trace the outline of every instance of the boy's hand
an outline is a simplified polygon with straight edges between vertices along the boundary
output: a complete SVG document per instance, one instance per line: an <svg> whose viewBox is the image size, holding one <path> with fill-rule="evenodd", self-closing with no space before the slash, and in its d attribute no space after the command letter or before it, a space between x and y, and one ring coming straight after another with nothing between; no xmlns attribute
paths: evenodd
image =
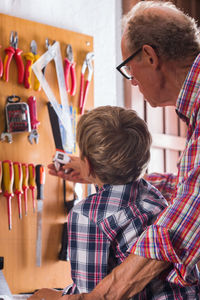
<svg viewBox="0 0 200 300"><path fill-rule="evenodd" d="M54 164L52 163L48 165L49 173L50 174L54 176L57 176L63 179L77 183L90 183L89 181L82 177L81 173L80 172L80 161L79 157L72 155L68 155L70 158L70 162L65 165L58 171L55 168ZM65 173L65 170L69 170L69 171Z"/></svg>

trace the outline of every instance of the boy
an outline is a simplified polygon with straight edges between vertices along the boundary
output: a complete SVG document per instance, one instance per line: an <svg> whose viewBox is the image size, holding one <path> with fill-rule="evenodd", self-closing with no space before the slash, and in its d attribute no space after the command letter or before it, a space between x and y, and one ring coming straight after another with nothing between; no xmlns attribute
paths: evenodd
<svg viewBox="0 0 200 300"><path fill-rule="evenodd" d="M105 106L94 109L83 115L78 122L77 131L77 141L80 151L80 163L81 173L87 181L95 184L96 188L96 193L89 196L77 204L70 212L68 218L68 242L69 246L68 253L70 259L73 284L65 289L65 293L70 294L74 294L91 291L98 283L103 278L116 266L122 262L128 255L128 249L149 224L153 223L158 215L168 204L159 191L142 179L150 157L151 136L144 121L138 117L135 111L117 107Z"/></svg>

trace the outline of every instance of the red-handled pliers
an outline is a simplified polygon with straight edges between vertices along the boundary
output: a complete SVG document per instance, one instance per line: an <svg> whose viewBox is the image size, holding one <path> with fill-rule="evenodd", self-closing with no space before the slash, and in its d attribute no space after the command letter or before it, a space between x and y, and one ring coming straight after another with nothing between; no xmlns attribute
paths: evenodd
<svg viewBox="0 0 200 300"><path fill-rule="evenodd" d="M84 112L85 100L86 102L87 94L89 89L89 85L92 78L93 70L92 60L94 59L94 53L92 52L88 52L85 59L83 64L82 67L81 74L80 91L79 106L80 110L80 114L83 114ZM86 81L85 88L84 87L84 75L87 68L88 68L88 76Z"/></svg>
<svg viewBox="0 0 200 300"><path fill-rule="evenodd" d="M24 79L24 66L21 55L22 52L23 51L18 48L18 36L17 32L11 31L10 38L10 46L7 48L5 50L6 55L4 61L4 70L3 79L7 82L8 82L9 76L9 69L10 63L12 59L13 56L13 54L16 61L18 70L18 82L19 84L23 83Z"/></svg>
<svg viewBox="0 0 200 300"><path fill-rule="evenodd" d="M76 65L74 61L72 47L69 43L66 48L66 53L67 57L64 60L65 64L64 69L65 80L66 88L67 92L70 93L71 96L74 96L76 91L76 80L75 65ZM69 73L71 76L71 88L70 90L69 81Z"/></svg>

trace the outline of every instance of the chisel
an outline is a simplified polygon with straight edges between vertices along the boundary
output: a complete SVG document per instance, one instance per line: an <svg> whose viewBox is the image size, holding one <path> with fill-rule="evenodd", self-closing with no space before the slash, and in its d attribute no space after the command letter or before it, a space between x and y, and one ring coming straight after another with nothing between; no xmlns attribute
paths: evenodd
<svg viewBox="0 0 200 300"><path fill-rule="evenodd" d="M18 204L19 217L21 220L22 216L21 199L22 191L22 168L21 163L17 162L15 162L13 163L14 173L14 194L17 196Z"/></svg>
<svg viewBox="0 0 200 300"><path fill-rule="evenodd" d="M9 230L13 229L12 228L12 218L11 203L11 199L13 195L13 182L14 178L13 173L13 163L9 160L5 160L2 162L3 168L3 187L4 195L7 199L8 216L8 220Z"/></svg>
<svg viewBox="0 0 200 300"><path fill-rule="evenodd" d="M25 211L25 215L27 215L28 208L27 205L27 191L29 187L28 184L28 164L24 163L22 163L22 172L23 176L22 183L22 187L24 195Z"/></svg>
<svg viewBox="0 0 200 300"><path fill-rule="evenodd" d="M36 264L37 266L41 266L42 256L42 214L43 206L44 192L45 174L45 170L43 165L39 164L38 166L37 164L35 168L36 172L36 176L37 196L37 232L36 251Z"/></svg>

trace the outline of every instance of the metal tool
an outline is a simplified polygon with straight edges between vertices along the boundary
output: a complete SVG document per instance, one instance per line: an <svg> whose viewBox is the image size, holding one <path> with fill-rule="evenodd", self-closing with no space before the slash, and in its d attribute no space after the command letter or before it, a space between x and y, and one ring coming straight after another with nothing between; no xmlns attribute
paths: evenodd
<svg viewBox="0 0 200 300"><path fill-rule="evenodd" d="M17 162L15 162L13 163L14 175L14 194L17 196L18 204L19 217L21 220L22 216L21 199L22 191L22 168L21 163Z"/></svg>
<svg viewBox="0 0 200 300"><path fill-rule="evenodd" d="M93 69L92 61L94 58L94 53L92 52L88 52L90 53L87 53L86 57L82 66L81 75L80 92L79 102L80 114L82 114L84 113L84 109L87 96L91 79L92 79ZM84 83L85 79L84 78L85 72L88 67L88 74L86 82L84 88Z"/></svg>
<svg viewBox="0 0 200 300"><path fill-rule="evenodd" d="M2 77L3 73L3 63L1 57L0 59L0 77ZM0 49L2 47L0 44Z"/></svg>
<svg viewBox="0 0 200 300"><path fill-rule="evenodd" d="M35 40L32 40L30 46L30 52L27 53L23 55L25 57L26 61L25 71L24 80L24 84L25 88L29 89L31 86L31 80L32 68L32 64L39 59L40 55L37 54L37 44ZM35 78L34 85L34 89L35 91L39 91L41 89L40 84L36 76Z"/></svg>
<svg viewBox="0 0 200 300"><path fill-rule="evenodd" d="M3 142L7 136L8 140L9 141L7 142L12 143L12 135L13 133L26 132L30 132L31 130L30 116L28 104L24 102L20 102L21 98L20 97L15 95L10 95L12 96L7 97L7 101L5 109L5 113L6 121L5 130L1 135L1 139Z"/></svg>
<svg viewBox="0 0 200 300"><path fill-rule="evenodd" d="M53 45L49 46L48 50L33 64L32 68L39 80L42 87L53 107L59 119L66 131L67 138L67 142L66 147L68 152L71 152L74 146L74 140L72 128L71 119L65 83L62 57L60 49L60 45L57 41ZM52 60L54 60L55 64L60 96L61 103L58 102L42 72L43 68Z"/></svg>
<svg viewBox="0 0 200 300"><path fill-rule="evenodd" d="M32 144L33 144L33 139L37 145L39 139L39 135L37 129L37 128L40 123L37 119L37 113L36 98L32 96L31 95L28 99L29 110L30 112L31 128L31 132L29 136L28 137L29 142Z"/></svg>
<svg viewBox="0 0 200 300"><path fill-rule="evenodd" d="M12 300L13 299L12 294L10 290L6 280L4 276L2 271L4 267L4 257L0 257L0 299L8 300Z"/></svg>
<svg viewBox="0 0 200 300"><path fill-rule="evenodd" d="M45 174L45 170L43 165L39 164L40 165L36 165L35 169L36 171L36 175L37 195L37 232L36 251L36 264L37 266L41 266L42 258L42 216L43 204L44 194Z"/></svg>
<svg viewBox="0 0 200 300"><path fill-rule="evenodd" d="M36 174L35 173L35 168L34 164L28 164L29 176L29 187L32 193L33 210L34 213L35 211L35 191L36 187L35 178Z"/></svg>
<svg viewBox="0 0 200 300"><path fill-rule="evenodd" d="M22 175L23 173L22 180L22 186L24 197L25 211L25 215L27 215L28 208L27 203L27 191L29 187L28 185L29 175L28 168L28 164L24 163L22 163Z"/></svg>
<svg viewBox="0 0 200 300"><path fill-rule="evenodd" d="M22 52L23 51L18 48L18 36L17 32L13 31L11 31L10 36L10 46L7 48L5 50L6 55L4 61L4 67L3 78L7 83L9 79L9 71L10 63L12 59L13 55L17 64L18 74L18 83L21 84L23 83L24 79L24 66L21 55Z"/></svg>
<svg viewBox="0 0 200 300"><path fill-rule="evenodd" d="M75 65L73 54L72 47L69 43L66 48L66 57L64 60L65 64L64 69L65 80L66 88L67 93L70 93L71 96L74 96L76 91L76 78ZM71 75L71 87L70 89L69 80L69 75Z"/></svg>
<svg viewBox="0 0 200 300"><path fill-rule="evenodd" d="M13 163L9 160L5 160L2 162L3 170L3 186L4 196L5 196L7 200L8 218L8 225L10 231L12 228L12 215L11 204L11 200L13 196L13 182L14 178L13 169Z"/></svg>

